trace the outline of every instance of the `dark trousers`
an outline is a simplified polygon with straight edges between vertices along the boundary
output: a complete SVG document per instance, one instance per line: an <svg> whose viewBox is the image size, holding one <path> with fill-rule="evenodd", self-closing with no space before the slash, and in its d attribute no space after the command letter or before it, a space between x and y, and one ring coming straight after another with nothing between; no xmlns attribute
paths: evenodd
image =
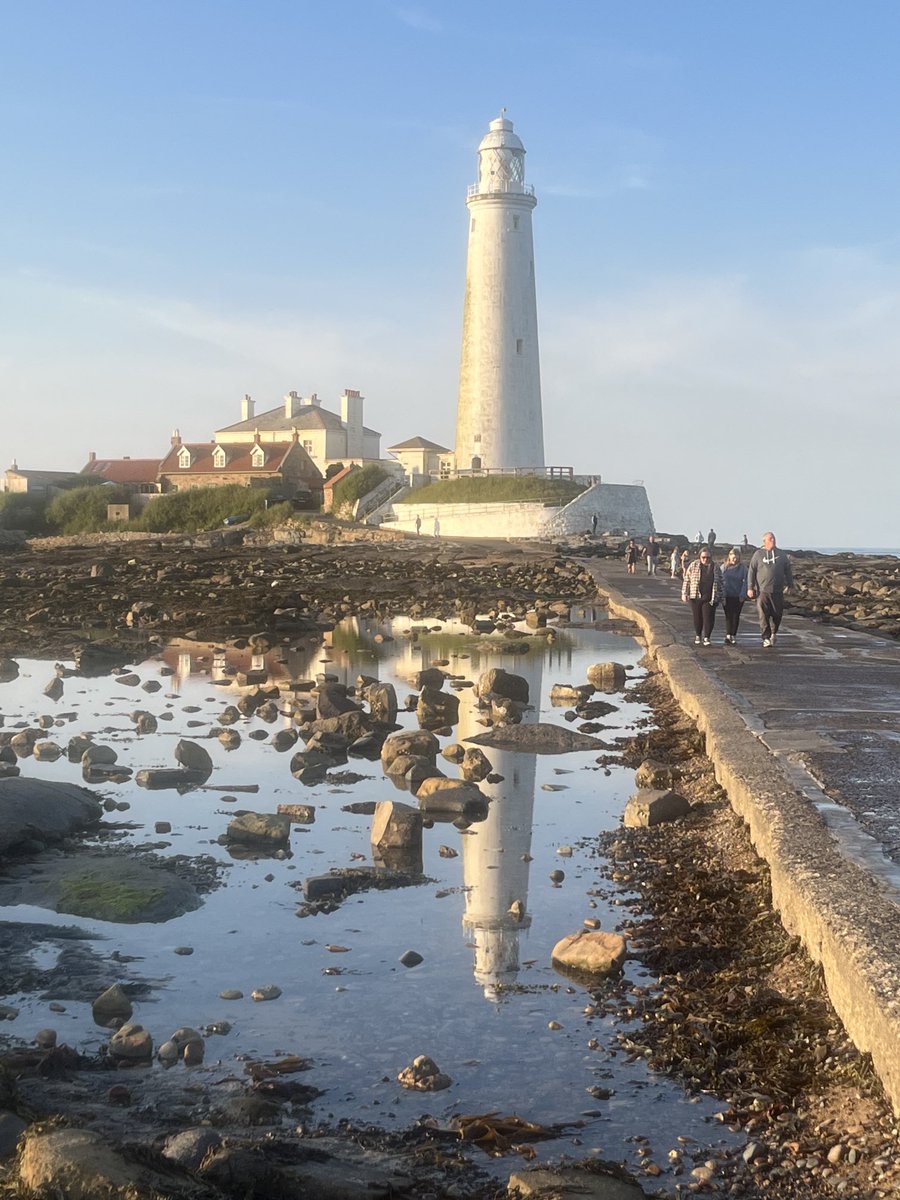
<svg viewBox="0 0 900 1200"><path fill-rule="evenodd" d="M760 592L757 601L761 636L766 639L777 633L782 619L784 604L783 594L772 592Z"/></svg>
<svg viewBox="0 0 900 1200"><path fill-rule="evenodd" d="M711 636L715 621L715 605L704 599L697 598L690 600L692 611L695 634L707 638Z"/></svg>
<svg viewBox="0 0 900 1200"><path fill-rule="evenodd" d="M724 601L725 631L727 635L736 636L738 629L743 605L744 601L737 597L726 597Z"/></svg>

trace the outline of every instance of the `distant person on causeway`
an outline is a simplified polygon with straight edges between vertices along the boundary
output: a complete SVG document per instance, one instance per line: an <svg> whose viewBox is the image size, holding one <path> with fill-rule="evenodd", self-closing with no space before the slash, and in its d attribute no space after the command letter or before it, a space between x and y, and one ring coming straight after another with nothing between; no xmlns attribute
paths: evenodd
<svg viewBox="0 0 900 1200"><path fill-rule="evenodd" d="M715 549L716 539L717 536L714 528L710 527L707 536L707 543L711 554L713 554Z"/></svg>
<svg viewBox="0 0 900 1200"><path fill-rule="evenodd" d="M637 545L632 537L627 544L625 556L628 574L635 574L635 570L639 552Z"/></svg>
<svg viewBox="0 0 900 1200"><path fill-rule="evenodd" d="M756 598L763 647L773 647L782 619L785 593L793 586L793 574L788 554L777 547L774 533L767 531L762 538L762 547L754 552L749 563L747 596L751 599Z"/></svg>
<svg viewBox="0 0 900 1200"><path fill-rule="evenodd" d="M651 576L656 575L659 558L660 548L653 534L650 534L645 549L645 553L647 568L647 574Z"/></svg>
<svg viewBox="0 0 900 1200"><path fill-rule="evenodd" d="M724 640L726 644L735 645L743 605L747 598L748 568L742 563L739 549L735 546L728 553L723 569L723 576L725 588L724 609L726 631Z"/></svg>
<svg viewBox="0 0 900 1200"><path fill-rule="evenodd" d="M716 606L724 601L724 582L722 572L718 564L713 562L709 548L705 545L700 548L699 557L689 564L685 573L682 588L682 601L691 604L695 633L694 644L699 645L710 646L715 619Z"/></svg>

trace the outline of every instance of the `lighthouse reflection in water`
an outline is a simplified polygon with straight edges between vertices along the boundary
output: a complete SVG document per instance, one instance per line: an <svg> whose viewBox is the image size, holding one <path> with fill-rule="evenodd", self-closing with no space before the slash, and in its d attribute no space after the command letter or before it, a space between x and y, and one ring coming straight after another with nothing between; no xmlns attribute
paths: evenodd
<svg viewBox="0 0 900 1200"><path fill-rule="evenodd" d="M474 949L474 978L490 1000L519 979L521 942L531 926L528 897L537 772L537 754L486 747L485 751L493 766L491 777L478 785L489 801L486 819L471 824L460 836L465 904L462 922L465 937ZM527 653L509 653L509 642L500 635L479 638L466 627L447 621L437 632L423 623L400 618L386 626L350 619L335 631L333 650L345 650L359 669L360 652L383 653L386 647L375 647L374 635L390 633L404 645L391 664L392 674L411 681L417 672L435 662L446 662L445 671L454 680L467 680L476 686L482 673L496 666L524 678L528 682L530 708L522 714L522 724L541 722L545 685L564 681L583 682L583 677L573 678L573 656L572 643L564 628L529 637ZM464 744L486 732L485 713L477 704L475 687L456 690L460 700L459 722L451 738L442 738L442 746L457 740ZM599 615L592 607L573 609L573 624L590 627ZM561 714L558 708L550 719L558 721ZM449 763L440 766L452 774ZM340 663L336 655L331 670Z"/></svg>

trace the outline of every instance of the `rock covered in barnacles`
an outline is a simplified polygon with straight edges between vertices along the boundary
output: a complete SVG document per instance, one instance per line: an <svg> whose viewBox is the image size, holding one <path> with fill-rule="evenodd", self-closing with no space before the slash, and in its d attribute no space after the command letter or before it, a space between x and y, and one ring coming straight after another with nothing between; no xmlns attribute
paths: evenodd
<svg viewBox="0 0 900 1200"><path fill-rule="evenodd" d="M435 1091L447 1089L453 1083L449 1076L441 1072L435 1062L429 1057L425 1055L418 1055L410 1065L402 1070L397 1077L400 1084L407 1089L425 1091Z"/></svg>

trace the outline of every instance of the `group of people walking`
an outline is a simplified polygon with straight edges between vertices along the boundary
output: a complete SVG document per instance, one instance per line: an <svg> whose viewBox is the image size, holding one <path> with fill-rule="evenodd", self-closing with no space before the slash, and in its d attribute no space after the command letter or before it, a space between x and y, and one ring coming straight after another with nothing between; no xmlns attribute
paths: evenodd
<svg viewBox="0 0 900 1200"><path fill-rule="evenodd" d="M722 606L725 619L725 644L736 644L742 609L747 600L756 600L762 646L767 648L774 646L783 615L784 595L794 585L790 560L786 552L777 547L774 533L768 531L763 535L761 548L754 551L748 565L744 565L739 547L730 549L722 566L713 560L712 548L705 544L700 547L697 558L688 563L683 572L682 601L691 604L696 645L710 646L718 605Z"/></svg>
<svg viewBox="0 0 900 1200"><path fill-rule="evenodd" d="M792 567L787 553L777 547L774 533L767 531L762 538L762 546L753 552L747 565L743 562L742 549L749 549L747 534L743 535L742 546L730 549L721 565L714 560L715 532L711 528L706 543L701 539L694 559L689 548L673 547L669 555L671 578L682 578L682 601L691 605L696 645L710 646L718 607L722 607L725 623L724 643L728 645L736 644L743 606L749 600L756 602L762 645L767 648L775 644L783 613L785 593L793 586ZM628 574L635 574L639 562L644 561L649 576L656 576L663 548L651 534L642 546L632 538L624 549Z"/></svg>

